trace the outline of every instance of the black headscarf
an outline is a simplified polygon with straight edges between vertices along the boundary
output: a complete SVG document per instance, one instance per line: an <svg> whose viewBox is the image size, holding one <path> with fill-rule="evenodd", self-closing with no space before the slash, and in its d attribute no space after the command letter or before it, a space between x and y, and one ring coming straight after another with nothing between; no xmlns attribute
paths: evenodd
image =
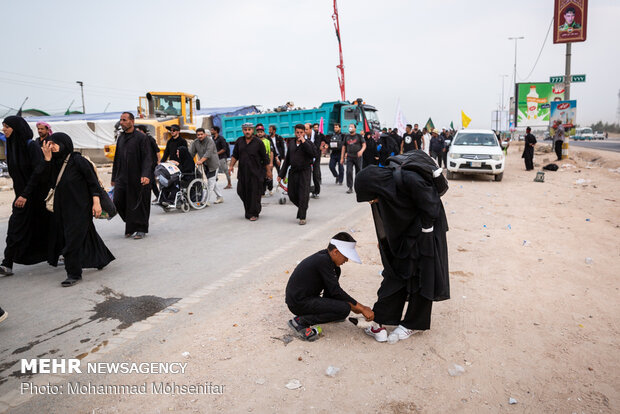
<svg viewBox="0 0 620 414"><path fill-rule="evenodd" d="M4 119L3 123L12 128L13 131L6 141L7 164L10 176L15 180L27 182L32 172L31 160L28 151L28 142L33 138L33 131L23 117L15 116L10 116Z"/></svg>
<svg viewBox="0 0 620 414"><path fill-rule="evenodd" d="M68 155L74 153L74 148L72 140L67 134L61 132L57 132L49 136L48 140L55 143L59 145L59 151L52 154L52 170L53 172L52 177L55 185L55 180L56 180L61 168L64 161Z"/></svg>

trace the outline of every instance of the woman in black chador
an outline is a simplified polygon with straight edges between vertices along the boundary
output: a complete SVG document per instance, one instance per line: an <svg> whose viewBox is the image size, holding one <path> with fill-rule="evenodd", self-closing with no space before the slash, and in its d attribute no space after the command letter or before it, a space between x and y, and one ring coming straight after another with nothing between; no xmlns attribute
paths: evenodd
<svg viewBox="0 0 620 414"><path fill-rule="evenodd" d="M54 220L50 237L50 264L56 267L59 255L64 255L67 279L61 283L63 287L71 286L82 280L82 268L94 268L101 269L115 259L97 233L93 221L93 216L99 217L101 213L101 208L99 196L101 189L92 164L78 153L73 151L73 144L71 138L63 133L54 133L49 137L49 141L43 145L43 152L45 160L46 176L49 180L50 187L55 186L54 203ZM66 165L57 186L58 177L66 161Z"/></svg>
<svg viewBox="0 0 620 414"><path fill-rule="evenodd" d="M12 268L14 263L29 265L45 261L47 257L48 238L47 231L52 215L44 208L45 188L39 184L40 177L43 167L43 156L39 145L32 140L33 131L22 117L10 116L3 120L3 130L6 138L8 172L12 179L15 196L8 225L4 258L0 267L0 275L8 276L13 274Z"/></svg>
<svg viewBox="0 0 620 414"><path fill-rule="evenodd" d="M444 210L437 190L433 184L432 171L427 175L403 168L390 161L387 167L369 166L356 175L355 189L358 202L367 201L371 204L383 267L383 280L377 294L378 298L373 308L375 325L366 329L366 333L381 342L387 341L392 342L408 338L416 330L430 330L432 302L449 299L449 279L446 234L448 228ZM388 337L384 325L399 325ZM405 301L409 302L403 318Z"/></svg>

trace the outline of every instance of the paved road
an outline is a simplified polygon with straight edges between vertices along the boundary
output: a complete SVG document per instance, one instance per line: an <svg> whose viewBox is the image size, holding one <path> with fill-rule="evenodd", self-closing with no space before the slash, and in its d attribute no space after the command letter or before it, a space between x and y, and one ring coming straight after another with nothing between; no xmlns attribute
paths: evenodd
<svg viewBox="0 0 620 414"><path fill-rule="evenodd" d="M321 249L332 234L358 221L366 206L356 203L354 194L345 194L346 187L335 185L327 168L324 164L322 170L324 181L320 200L310 200L307 226L299 226L295 220L296 208L289 202L279 206L277 196L265 198L260 220L252 223L244 219L242 205L234 190L224 191L225 203L200 211L164 213L160 208L153 208L151 215L151 232L145 240L137 241L123 238L123 224L120 219L96 222L98 231L117 259L102 271L84 270L83 282L71 288L62 288L59 283L65 278L64 269L56 269L44 264L32 266L14 266L15 276L0 278L0 304L10 315L0 328L0 396L17 387L19 360L23 358L72 358L92 350L94 345L119 333L133 322L144 319L205 286L226 276L284 245L294 246L305 254ZM297 261L302 252L289 252L278 260ZM5 235L7 223L5 219L0 225L0 233ZM140 341L149 340L150 332L145 332Z"/></svg>
<svg viewBox="0 0 620 414"><path fill-rule="evenodd" d="M570 146L575 146L575 147L596 149L609 151L620 152L620 139L610 139L606 140L586 141L570 141Z"/></svg>

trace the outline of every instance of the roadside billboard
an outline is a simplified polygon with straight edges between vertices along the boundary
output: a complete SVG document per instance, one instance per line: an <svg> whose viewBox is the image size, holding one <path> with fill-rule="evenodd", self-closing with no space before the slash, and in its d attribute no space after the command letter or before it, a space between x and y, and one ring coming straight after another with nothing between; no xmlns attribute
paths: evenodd
<svg viewBox="0 0 620 414"><path fill-rule="evenodd" d="M586 40L587 30L587 12L588 0L555 0L554 15L554 43L582 42Z"/></svg>
<svg viewBox="0 0 620 414"><path fill-rule="evenodd" d="M517 83L516 126L519 127L534 127L547 126L550 119L550 103L554 101L562 101L564 98L564 84L538 83Z"/></svg>
<svg viewBox="0 0 620 414"><path fill-rule="evenodd" d="M566 131L566 135L573 136L575 135L576 116L576 100L570 100L568 101L555 101L551 102L549 127L551 136L555 134L554 124L556 120L560 122Z"/></svg>

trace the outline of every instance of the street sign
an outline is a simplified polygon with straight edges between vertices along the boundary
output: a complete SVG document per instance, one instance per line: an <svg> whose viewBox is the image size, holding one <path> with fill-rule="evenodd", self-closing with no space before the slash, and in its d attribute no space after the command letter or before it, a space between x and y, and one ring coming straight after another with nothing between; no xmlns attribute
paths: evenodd
<svg viewBox="0 0 620 414"><path fill-rule="evenodd" d="M586 80L586 76L587 75L584 74L580 75L571 75L571 83L581 82L585 82ZM555 84L560 83L564 83L565 76L551 76L550 79L550 83L554 83Z"/></svg>

